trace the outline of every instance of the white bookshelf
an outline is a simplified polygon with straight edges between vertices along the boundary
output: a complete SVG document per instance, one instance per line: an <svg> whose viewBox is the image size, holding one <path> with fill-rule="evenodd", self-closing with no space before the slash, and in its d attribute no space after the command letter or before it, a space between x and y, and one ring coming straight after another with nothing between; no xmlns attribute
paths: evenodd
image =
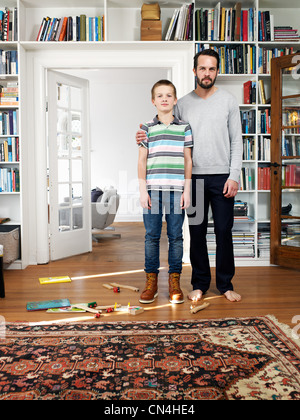
<svg viewBox="0 0 300 420"><path fill-rule="evenodd" d="M11 217L13 223L21 225L21 238L22 259L11 266L15 268L24 268L30 263L35 263L29 255L37 252L31 243L32 237L30 230L31 210L32 200L39 200L35 189L31 193L31 167L37 158L31 153L30 132L37 123L32 116L28 120L28 110L34 102L34 88L31 81L34 60L41 56L53 57L57 54L67 54L71 63L79 53L87 57L96 54L104 62L110 53L139 53L142 61L148 52L156 51L159 57L172 53L176 57L191 57L191 62L182 64L184 80L178 91L184 95L195 85L192 70L192 57L195 53L197 44L204 42L195 40L195 24L193 40L176 42L177 41L140 42L141 8L144 0L60 0L0 0L0 7L18 7L18 42L0 42L0 49L17 49L19 57L19 76L0 77L4 81L16 80L19 82L20 110L20 128L19 137L21 158L17 164L20 169L20 193L0 193L0 215ZM105 42L37 42L36 39L42 20L45 16L53 17L76 16L81 14L105 17ZM239 191L237 199L247 201L249 205L249 213L254 219L254 223L249 224L249 230L255 233L255 258L239 258L236 264L243 265L255 264L268 265L269 260L258 256L258 232L262 223L270 223L270 191L258 191L257 186L257 171L262 162L258 161L258 142L260 135L257 130L252 136L255 142L255 159L244 161L243 165L252 168L255 173L255 188L249 191ZM300 32L300 0L287 0L283 5L281 0L241 0L242 8L253 8L256 12L268 10L274 15L275 25L291 25ZM242 111L254 109L257 115L258 111L271 106L259 104L257 91L255 105L247 105L243 104L243 83L249 80L256 81L263 79L268 95L270 91L270 74L254 74L232 75L220 75L217 82L219 86L229 90L235 95ZM164 40L174 9L184 4L194 3L194 11L200 8L213 9L218 0L193 0L185 2L181 0L157 0L160 4ZM269 49L290 46L300 50L300 42L258 42L257 25L254 41L246 42L257 49L264 47ZM204 41L215 45L231 45L242 44L244 42ZM220 5L227 8L234 7L236 1L222 0ZM258 53L256 67L258 69ZM30 245L34 249L29 251Z"/></svg>

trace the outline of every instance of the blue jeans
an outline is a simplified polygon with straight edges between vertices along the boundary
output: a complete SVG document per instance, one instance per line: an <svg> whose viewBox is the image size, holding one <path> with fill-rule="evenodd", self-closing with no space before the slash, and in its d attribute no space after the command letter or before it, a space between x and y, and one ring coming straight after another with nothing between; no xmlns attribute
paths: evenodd
<svg viewBox="0 0 300 420"><path fill-rule="evenodd" d="M160 242L162 226L163 211L165 208L165 213L167 225L167 232L169 243L169 252L168 256L169 268L169 273L182 273L183 243L183 236L182 229L185 215L185 211L181 209L180 204L182 193L176 191L174 192L148 191L151 198L152 206L150 210L144 208L144 213L143 218L146 231L145 240L145 272L158 274L160 265Z"/></svg>

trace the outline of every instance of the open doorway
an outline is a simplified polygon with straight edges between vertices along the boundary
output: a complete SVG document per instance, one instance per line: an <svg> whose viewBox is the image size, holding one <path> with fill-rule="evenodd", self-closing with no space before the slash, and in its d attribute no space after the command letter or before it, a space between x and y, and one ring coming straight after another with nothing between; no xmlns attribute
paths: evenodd
<svg viewBox="0 0 300 420"><path fill-rule="evenodd" d="M110 187L115 188L120 196L120 204L115 221L126 222L137 222L142 220L142 214L139 203L137 172L137 165L138 149L135 143L135 134L140 124L152 119L155 114L155 109L152 104L150 91L154 83L161 79L171 78L171 70L167 68L121 68L76 69L59 69L59 72L69 76L87 80L89 88L89 114L88 119L90 138L90 158L86 161L90 164L89 173L92 188L99 188L103 190Z"/></svg>

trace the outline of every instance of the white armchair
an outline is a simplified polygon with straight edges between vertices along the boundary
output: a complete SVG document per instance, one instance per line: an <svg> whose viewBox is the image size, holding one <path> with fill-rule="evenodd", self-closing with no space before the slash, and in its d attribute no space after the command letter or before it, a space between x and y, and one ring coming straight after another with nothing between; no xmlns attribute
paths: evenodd
<svg viewBox="0 0 300 420"><path fill-rule="evenodd" d="M116 215L119 207L120 196L117 193L117 189L110 188L105 190L102 196L100 196L97 202L91 202L92 214L92 238L96 243L101 237L105 237L107 232L115 231L115 228L111 226L114 221ZM119 238L122 236L118 234L111 234L110 236Z"/></svg>

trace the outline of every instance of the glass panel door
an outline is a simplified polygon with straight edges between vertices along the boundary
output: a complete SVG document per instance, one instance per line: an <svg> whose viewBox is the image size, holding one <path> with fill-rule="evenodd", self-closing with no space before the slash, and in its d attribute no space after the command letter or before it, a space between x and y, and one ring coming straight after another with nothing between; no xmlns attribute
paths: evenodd
<svg viewBox="0 0 300 420"><path fill-rule="evenodd" d="M271 165L272 169L271 212L271 263L291 267L300 266L300 141L300 86L297 62L297 55L293 55L278 58L272 60L272 144L272 160Z"/></svg>
<svg viewBox="0 0 300 420"><path fill-rule="evenodd" d="M282 201L281 224L281 245L285 246L300 247L300 87L300 83L295 83L295 79L293 73L290 69L283 69L282 72L282 137L281 141L282 165Z"/></svg>
<svg viewBox="0 0 300 420"><path fill-rule="evenodd" d="M90 251L91 247L90 206L89 159L87 113L87 98L88 82L65 74L49 71L48 95L49 99L49 137L50 201L50 243L51 259L53 260Z"/></svg>

